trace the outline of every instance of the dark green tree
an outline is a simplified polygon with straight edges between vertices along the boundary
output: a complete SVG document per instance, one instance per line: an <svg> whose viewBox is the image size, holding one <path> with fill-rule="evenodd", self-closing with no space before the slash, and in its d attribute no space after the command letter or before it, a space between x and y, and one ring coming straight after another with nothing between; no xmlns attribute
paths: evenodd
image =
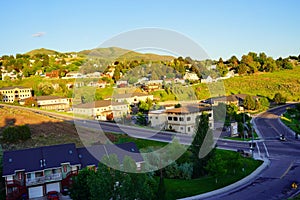
<svg viewBox="0 0 300 200"><path fill-rule="evenodd" d="M80 172L77 176L73 178L73 182L72 186L70 190L70 197L74 200L91 199L91 194L89 180L95 177L95 172L91 170L87 169L84 169L80 171Z"/></svg>
<svg viewBox="0 0 300 200"><path fill-rule="evenodd" d="M204 113L196 120L197 127L195 135L193 139L193 141L190 147L190 151L192 152L193 172L193 177L195 178L200 177L200 176L205 174L205 167L207 163L210 158L214 153L213 149L210 148L212 148L213 138L211 130L209 130L209 118L208 114ZM200 149L206 151L204 152L209 152L204 158L201 151L200 153Z"/></svg>
<svg viewBox="0 0 300 200"><path fill-rule="evenodd" d="M243 104L245 109L250 110L254 110L255 108L255 101L251 95L247 95L245 98L244 102Z"/></svg>

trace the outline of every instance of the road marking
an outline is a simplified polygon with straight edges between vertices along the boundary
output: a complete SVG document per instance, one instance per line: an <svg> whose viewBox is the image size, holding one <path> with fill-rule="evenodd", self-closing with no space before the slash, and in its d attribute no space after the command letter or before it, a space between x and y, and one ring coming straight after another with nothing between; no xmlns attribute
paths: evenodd
<svg viewBox="0 0 300 200"><path fill-rule="evenodd" d="M258 154L260 158L261 155L258 143L256 141L257 150L258 148Z"/></svg>
<svg viewBox="0 0 300 200"><path fill-rule="evenodd" d="M267 154L267 157L269 157L269 153L266 146L264 142L263 143L264 147Z"/></svg>
<svg viewBox="0 0 300 200"><path fill-rule="evenodd" d="M291 168L294 162L295 161L291 162L291 163L287 169L282 175L280 178L281 179L286 175Z"/></svg>

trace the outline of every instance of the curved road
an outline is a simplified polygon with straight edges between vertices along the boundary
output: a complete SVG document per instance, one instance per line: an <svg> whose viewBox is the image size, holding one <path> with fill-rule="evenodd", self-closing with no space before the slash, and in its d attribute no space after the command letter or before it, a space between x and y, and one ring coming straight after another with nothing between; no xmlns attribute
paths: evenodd
<svg viewBox="0 0 300 200"><path fill-rule="evenodd" d="M260 175L250 182L233 190L220 195L214 196L207 199L241 200L239 199L248 200L286 199L292 196L298 192L298 190L291 189L291 184L294 182L300 183L300 141L296 140L294 134L285 126L279 122L281 114L285 112L286 108L292 105L287 105L282 107L273 109L258 115L254 120L254 122L263 139L262 141L258 142L255 151L256 156L264 157L270 159L270 164ZM285 134L287 138L287 142L279 141L279 134Z"/></svg>

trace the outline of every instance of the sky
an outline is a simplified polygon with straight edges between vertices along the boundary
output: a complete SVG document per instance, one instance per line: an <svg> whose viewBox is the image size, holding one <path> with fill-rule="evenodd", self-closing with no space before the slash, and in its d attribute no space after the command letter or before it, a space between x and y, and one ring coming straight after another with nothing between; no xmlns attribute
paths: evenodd
<svg viewBox="0 0 300 200"><path fill-rule="evenodd" d="M227 59L234 55L239 58L250 51L257 52L263 52L275 58L300 54L300 17L299 13L300 1L296 0L180 0L159 0L144 1L138 0L119 0L105 1L97 0L93 1L59 0L44 1L40 0L0 0L0 6L1 10L0 15L1 20L0 31L0 55L14 55L18 53L24 53L37 48L46 48L64 52L77 51L95 48L107 40L121 33L137 29L152 27L175 31L189 38L203 48L210 58L215 59L222 58Z"/></svg>

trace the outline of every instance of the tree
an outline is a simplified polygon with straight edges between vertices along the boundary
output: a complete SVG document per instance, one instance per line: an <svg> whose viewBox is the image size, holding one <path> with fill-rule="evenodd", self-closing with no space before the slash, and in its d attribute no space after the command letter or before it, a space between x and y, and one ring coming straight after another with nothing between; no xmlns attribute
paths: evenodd
<svg viewBox="0 0 300 200"><path fill-rule="evenodd" d="M74 177L74 180L72 185L70 189L70 197L74 200L90 199L91 197L90 184L88 184L90 179L92 179L89 177L95 177L95 172L86 168L82 170L81 170L78 175Z"/></svg>
<svg viewBox="0 0 300 200"><path fill-rule="evenodd" d="M215 178L215 182L218 183L218 177L222 176L222 175L226 174L227 170L225 166L226 166L226 164L219 154L215 154L208 162L205 168L208 172L211 175Z"/></svg>
<svg viewBox="0 0 300 200"><path fill-rule="evenodd" d="M245 109L250 110L254 110L255 108L255 101L252 97L251 95L247 95L245 98L244 102L243 104Z"/></svg>
<svg viewBox="0 0 300 200"><path fill-rule="evenodd" d="M227 105L226 108L227 114L229 118L230 122L231 122L235 115L237 114L238 108L236 105L231 103L232 104Z"/></svg>
<svg viewBox="0 0 300 200"><path fill-rule="evenodd" d="M211 156L212 156L214 151L211 151L213 140L211 131L209 131L209 125L208 114L204 113L197 119L196 120L197 127L196 131L197 130L193 139L193 141L190 147L190 151L192 152L193 172L193 178L201 177L199 176L205 174L205 170L204 166L206 166L207 162ZM202 146L209 152L204 158L200 158L202 157L200 150ZM208 138L206 139L207 134ZM204 143L205 140L205 145Z"/></svg>
<svg viewBox="0 0 300 200"><path fill-rule="evenodd" d="M275 94L273 100L276 104L285 104L286 102L286 98L282 96L282 94L278 92L278 93Z"/></svg>
<svg viewBox="0 0 300 200"><path fill-rule="evenodd" d="M222 77L223 77L228 73L228 69L226 65L224 63L222 59L223 58L220 58L216 66L217 69L221 76Z"/></svg>
<svg viewBox="0 0 300 200"><path fill-rule="evenodd" d="M43 95L51 95L54 91L54 89L51 83L43 82L39 84L38 87L38 94Z"/></svg>
<svg viewBox="0 0 300 200"><path fill-rule="evenodd" d="M113 76L114 77L112 77L115 82L119 80L120 78L120 68L117 66L115 69Z"/></svg>

